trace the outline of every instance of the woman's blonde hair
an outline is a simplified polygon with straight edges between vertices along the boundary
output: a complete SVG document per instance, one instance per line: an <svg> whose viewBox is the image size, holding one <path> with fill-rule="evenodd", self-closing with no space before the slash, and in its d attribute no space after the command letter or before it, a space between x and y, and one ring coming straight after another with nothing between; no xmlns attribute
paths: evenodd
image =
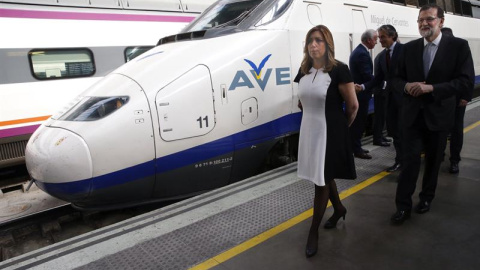
<svg viewBox="0 0 480 270"><path fill-rule="evenodd" d="M301 65L301 71L305 74L310 74L309 70L313 67L313 60L310 56L308 52L309 37L312 33L316 31L320 32L323 36L326 48L326 59L324 68L324 72L328 72L332 70L333 67L337 65L337 60L335 60L334 44L333 37L330 31L326 26L322 25L317 25L309 30L307 34L305 39L304 54L303 59Z"/></svg>

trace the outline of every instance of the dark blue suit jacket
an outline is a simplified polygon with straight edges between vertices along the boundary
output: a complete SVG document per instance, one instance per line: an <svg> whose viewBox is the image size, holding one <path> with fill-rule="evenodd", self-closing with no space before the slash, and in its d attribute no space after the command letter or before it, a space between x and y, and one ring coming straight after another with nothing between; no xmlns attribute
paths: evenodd
<svg viewBox="0 0 480 270"><path fill-rule="evenodd" d="M448 130L453 126L455 112L457 91L462 91L473 88L474 82L474 69L472 55L467 41L459 38L443 35L429 72L425 78L423 68L423 55L424 43L423 38L418 39L405 44L402 54L399 59L398 72L394 79L395 86L395 90L403 92L403 122L405 126L411 126L416 119L419 113L422 113L428 128L433 131ZM418 97L414 97L405 93L404 89L406 82L426 82L426 84L431 84L434 88L433 92Z"/></svg>
<svg viewBox="0 0 480 270"><path fill-rule="evenodd" d="M367 49L360 43L353 51L350 56L349 63L349 68L355 84L365 84L373 79L373 63L370 55ZM370 99L372 95L372 89L366 87L364 91L357 93L357 98L361 101L366 99Z"/></svg>
<svg viewBox="0 0 480 270"><path fill-rule="evenodd" d="M364 85L367 88L376 88L374 87L383 88L383 82L386 81L387 85L385 91L393 91L393 85L392 81L397 70L399 58L403 49L404 44L397 42L394 47L390 62L389 68L387 68L386 59L386 53L387 53L386 49L382 50L377 56L375 60L375 68L374 79Z"/></svg>

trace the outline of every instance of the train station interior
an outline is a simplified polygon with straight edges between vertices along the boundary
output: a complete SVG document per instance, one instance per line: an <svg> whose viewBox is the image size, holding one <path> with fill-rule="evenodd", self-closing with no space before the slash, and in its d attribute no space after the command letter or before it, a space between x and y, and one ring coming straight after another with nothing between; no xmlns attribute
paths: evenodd
<svg viewBox="0 0 480 270"><path fill-rule="evenodd" d="M305 258L305 246L312 213L313 186L310 182L299 179L296 175L296 163L291 164L239 182L65 241L14 258L1 263L2 269L245 269L448 269L477 269L480 263L476 250L480 247L478 229L480 214L476 211L479 206L476 194L480 192L479 174L480 126L478 119L480 104L476 103L468 107L465 119L465 141L459 175L448 174L448 162L444 162L440 171L436 197L429 212L422 214L413 213L410 219L400 226L390 224L390 217L395 210L394 200L398 174L384 172L394 156L392 147L376 147L370 144L365 146L375 157L371 160L358 160L356 164L358 176L356 180L336 180L343 202L347 209L346 221L340 220L335 229L327 230L320 227L319 252L311 258ZM326 211L322 224L333 212L330 206ZM414 203L418 200L417 193L413 197Z"/></svg>

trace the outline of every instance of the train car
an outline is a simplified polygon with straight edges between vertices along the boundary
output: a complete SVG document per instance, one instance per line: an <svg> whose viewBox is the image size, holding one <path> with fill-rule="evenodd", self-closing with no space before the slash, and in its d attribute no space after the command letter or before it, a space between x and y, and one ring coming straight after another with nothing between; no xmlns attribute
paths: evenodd
<svg viewBox="0 0 480 270"><path fill-rule="evenodd" d="M337 59L347 63L351 51L359 43L361 33L368 28L376 28L385 22L395 25L403 42L419 37L417 26L418 7L402 6L373 1L333 0L219 0L178 34L160 39L156 47L112 72L84 92L62 112L46 121L33 135L27 144L26 159L27 167L37 186L53 196L70 202L80 209L114 208L195 195L248 177L264 168L295 161L301 113L297 107L297 85L292 82L299 68L303 52L305 34L313 25L324 24L333 32ZM446 25L452 27L457 35L469 40L474 54L476 77L480 71L480 19L447 14Z"/></svg>
<svg viewBox="0 0 480 270"><path fill-rule="evenodd" d="M177 33L209 6L215 0L41 0L25 0L5 1L1 0L0 5L0 25L1 30L0 58L0 168L24 163L24 150L28 139L41 122L47 119L91 85L118 67L154 46L160 37Z"/></svg>

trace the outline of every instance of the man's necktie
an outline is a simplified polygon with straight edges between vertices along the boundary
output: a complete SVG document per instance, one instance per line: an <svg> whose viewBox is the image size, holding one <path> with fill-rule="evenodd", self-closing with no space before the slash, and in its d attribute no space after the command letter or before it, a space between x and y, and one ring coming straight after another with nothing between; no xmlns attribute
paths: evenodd
<svg viewBox="0 0 480 270"><path fill-rule="evenodd" d="M433 47L436 45L432 43L428 43L425 47L423 53L423 65L425 78L427 77L429 70L433 60L433 54L432 56L433 51Z"/></svg>

